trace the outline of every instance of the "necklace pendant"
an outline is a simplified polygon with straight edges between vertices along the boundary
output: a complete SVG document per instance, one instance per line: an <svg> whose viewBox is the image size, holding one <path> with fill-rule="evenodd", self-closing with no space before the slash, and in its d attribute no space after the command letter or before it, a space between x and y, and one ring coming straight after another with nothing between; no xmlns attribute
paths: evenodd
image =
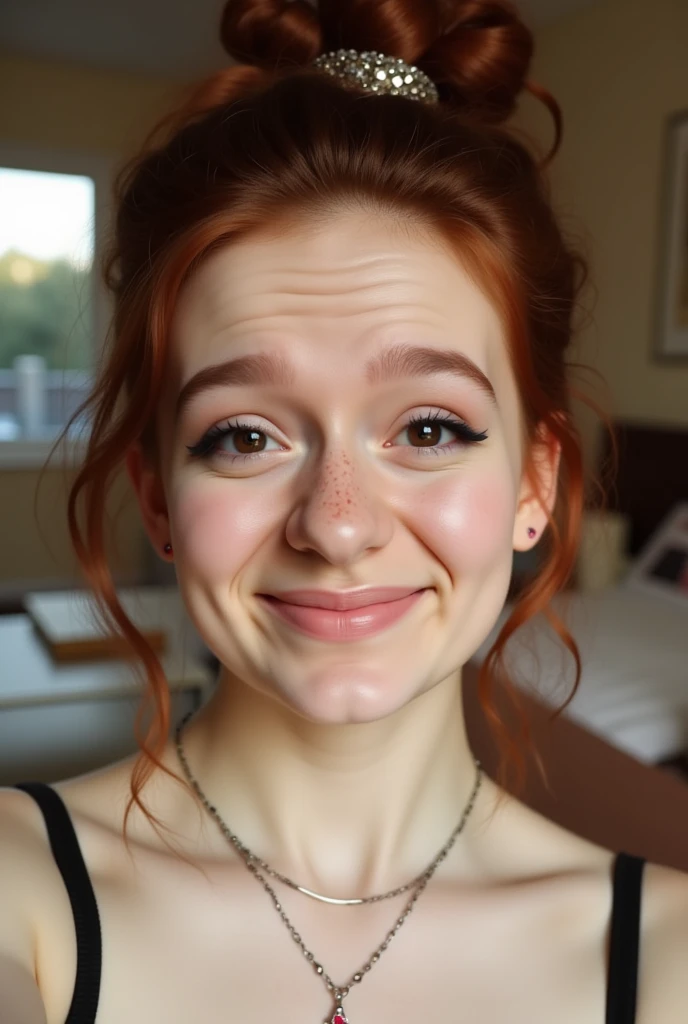
<svg viewBox="0 0 688 1024"><path fill-rule="evenodd" d="M325 1020L322 1024L349 1024L349 1020L345 1013L341 1002L337 1002L336 1007L332 1015ZM338 1000L344 1000L338 992L335 997Z"/></svg>

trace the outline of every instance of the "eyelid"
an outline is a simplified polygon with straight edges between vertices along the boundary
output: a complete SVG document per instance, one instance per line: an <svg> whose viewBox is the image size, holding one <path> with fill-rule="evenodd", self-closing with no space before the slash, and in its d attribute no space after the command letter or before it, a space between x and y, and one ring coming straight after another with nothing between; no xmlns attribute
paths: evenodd
<svg viewBox="0 0 688 1024"><path fill-rule="evenodd" d="M194 445L186 445L186 449L192 457L204 457L209 458L215 454L226 461L232 461L236 459L251 459L266 453L237 454L213 452L210 446L214 440L219 439L241 430L254 430L275 441L279 446L283 443L274 437L272 432L250 417L246 417L246 421L240 417L236 417L223 420L209 428L205 431Z"/></svg>
<svg viewBox="0 0 688 1024"><path fill-rule="evenodd" d="M435 409L433 412L423 413L419 411L406 414L406 419L393 435L393 439L416 423L438 423L450 430L454 430L457 436L451 444L415 448L410 445L394 445L394 447L407 447L419 454L427 453L440 454L454 451L458 447L467 447L481 442L489 437L486 431L480 432L475 430L462 418L448 412ZM279 444L283 444L258 422L258 416L254 421L252 415L245 418L236 417L221 421L208 429L196 444L185 447L192 457L209 458L215 455L220 459L233 463L239 460L246 461L256 461L270 452L240 453L213 452L211 445L214 439L220 439L240 430L255 430Z"/></svg>

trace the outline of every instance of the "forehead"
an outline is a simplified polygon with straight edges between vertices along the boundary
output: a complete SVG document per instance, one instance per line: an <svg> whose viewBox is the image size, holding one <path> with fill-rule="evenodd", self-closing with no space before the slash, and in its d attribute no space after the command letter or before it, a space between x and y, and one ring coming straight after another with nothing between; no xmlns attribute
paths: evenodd
<svg viewBox="0 0 688 1024"><path fill-rule="evenodd" d="M263 351L285 356L295 370L294 380L322 389L324 376L338 386L362 376L369 358L391 344L422 344L444 349L453 348L469 357L491 381L499 402L513 402L514 395L503 332L496 310L444 241L423 228L384 216L349 212L336 215L324 222L301 223L247 236L214 253L203 263L180 295L171 330L170 390L178 394L190 378L200 370L236 356Z"/></svg>
<svg viewBox="0 0 688 1024"><path fill-rule="evenodd" d="M195 274L180 297L175 318L175 338L183 344L185 334L201 320L212 335L288 317L296 328L301 319L335 320L345 316L355 318L359 331L387 319L391 313L412 318L415 312L434 325L443 326L460 312L462 322L499 329L493 309L456 259L440 240L383 217L341 214L327 224L300 225L277 232L254 234L237 241L212 255Z"/></svg>

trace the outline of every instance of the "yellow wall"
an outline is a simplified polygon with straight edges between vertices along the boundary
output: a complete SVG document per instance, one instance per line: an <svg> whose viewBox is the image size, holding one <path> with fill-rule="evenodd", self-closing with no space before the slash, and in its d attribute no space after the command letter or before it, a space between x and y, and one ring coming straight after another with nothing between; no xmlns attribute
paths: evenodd
<svg viewBox="0 0 688 1024"><path fill-rule="evenodd" d="M674 111L688 108L688 65L685 42L688 37L688 5L682 0L654 0L650 17L645 0L603 0L599 4L547 27L538 34L534 77L550 88L564 109L565 139L553 172L554 201L569 227L586 238L593 278L598 292L593 323L580 338L577 354L602 372L610 384L612 403L605 402L616 415L688 425L688 367L653 364L650 356L658 233L664 119ZM152 78L78 68L54 63L5 58L0 60L0 94L13 100L0 106L0 141L88 150L116 157L129 154L156 117L173 102L179 83ZM36 473L2 471L0 475L0 580L66 578L71 564L64 523L51 506L47 520L48 547L39 537L30 510ZM126 575L140 565L146 546L133 508L124 513L119 569ZM549 121L528 97L522 104L520 122L542 140L548 139ZM593 421L580 414L589 450L593 447Z"/></svg>
<svg viewBox="0 0 688 1024"><path fill-rule="evenodd" d="M90 150L108 155L128 155L155 120L174 99L179 83L151 76L85 68L50 61L0 56L0 93L13 101L0 104L0 140L81 150Z"/></svg>
<svg viewBox="0 0 688 1024"><path fill-rule="evenodd" d="M613 404L606 404L617 416L688 426L688 363L670 365L653 362L649 353L654 334L654 302L665 119L675 111L688 110L688 4L683 0L654 0L650 10L645 0L607 0L543 29L538 36L533 78L551 90L563 109L564 142L551 173L555 199L568 227L585 238L597 294L591 326L581 335L577 353L607 377ZM551 137L550 121L529 97L523 101L521 122L543 141ZM589 431L587 416L581 425Z"/></svg>
<svg viewBox="0 0 688 1024"><path fill-rule="evenodd" d="M72 551L67 528L66 512L67 494L74 473L64 473L57 458L55 469L44 474L37 492L38 470L0 470L0 591L7 589L10 581L35 581L37 587L52 586L59 581L79 580L79 573L76 558ZM146 548L147 540L140 526L137 508L123 473L117 478L108 508L109 517L113 523L112 535L108 534L109 559L118 582L137 581L150 558Z"/></svg>
<svg viewBox="0 0 688 1024"><path fill-rule="evenodd" d="M0 59L0 95L13 99L0 105L0 143L18 146L47 147L84 152L118 160L129 155L159 115L173 103L180 83L143 76L75 67L54 62L4 57ZM45 474L40 490L37 523L33 508L38 471L4 469L0 470L0 593L17 580L35 581L38 586L61 584L78 578L75 560L70 547L64 510L67 481L57 455L51 464L56 467ZM128 501L123 479L119 479L109 510L112 517L120 507L117 554L113 558L115 574L126 581L140 575L149 554L133 501Z"/></svg>

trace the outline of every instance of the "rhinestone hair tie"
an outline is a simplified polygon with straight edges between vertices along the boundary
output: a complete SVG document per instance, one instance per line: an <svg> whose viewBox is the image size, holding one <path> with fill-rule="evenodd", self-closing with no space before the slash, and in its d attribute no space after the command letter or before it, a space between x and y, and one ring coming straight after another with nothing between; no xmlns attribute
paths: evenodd
<svg viewBox="0 0 688 1024"><path fill-rule="evenodd" d="M379 94L401 95L411 99L420 100L430 103L437 103L439 99L438 91L432 80L420 69L407 63L400 58L390 57L375 51L360 52L352 49L341 49L320 55L313 62L313 66L333 76L356 85L367 91Z"/></svg>

